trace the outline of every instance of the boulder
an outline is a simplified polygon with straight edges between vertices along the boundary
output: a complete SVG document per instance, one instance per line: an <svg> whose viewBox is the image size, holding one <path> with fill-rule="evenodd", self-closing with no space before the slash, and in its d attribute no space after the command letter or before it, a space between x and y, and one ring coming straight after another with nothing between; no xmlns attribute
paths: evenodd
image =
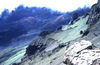
<svg viewBox="0 0 100 65"><path fill-rule="evenodd" d="M85 40L81 40L81 41L75 43L68 48L65 53L64 59L66 60L64 61L65 63L69 63L74 65L90 65L94 63L93 61L95 61L95 60L100 58L100 50L99 49L94 49L92 48L93 45L92 45L92 43L88 41ZM66 59L67 59L67 60ZM69 60L69 61L68 61Z"/></svg>

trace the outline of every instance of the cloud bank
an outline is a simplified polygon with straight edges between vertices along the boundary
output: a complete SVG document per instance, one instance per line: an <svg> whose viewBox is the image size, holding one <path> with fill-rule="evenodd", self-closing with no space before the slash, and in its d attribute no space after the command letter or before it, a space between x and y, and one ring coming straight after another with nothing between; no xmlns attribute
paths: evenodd
<svg viewBox="0 0 100 65"><path fill-rule="evenodd" d="M83 8L81 7L87 6L91 7L93 4L97 2L97 0L0 0L0 13L2 11L6 8L10 10L10 11L17 7L18 6L22 4L26 6L32 6L45 7L52 8L50 9L61 11L61 12L72 11L80 7Z"/></svg>

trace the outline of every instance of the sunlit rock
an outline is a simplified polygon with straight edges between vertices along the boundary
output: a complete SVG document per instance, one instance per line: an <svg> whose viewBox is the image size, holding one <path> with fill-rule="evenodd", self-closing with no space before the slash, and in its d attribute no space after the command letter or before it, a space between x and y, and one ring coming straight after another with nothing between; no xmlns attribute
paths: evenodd
<svg viewBox="0 0 100 65"><path fill-rule="evenodd" d="M84 40L79 41L81 42L77 42L75 43L66 50L64 60L65 58L65 63L68 64L70 61L71 64L78 65L89 65L93 64L93 61L100 58L100 50L98 49L94 49L92 48L93 46L91 42ZM67 59L67 60L66 61L66 59ZM68 61L69 59L69 62Z"/></svg>

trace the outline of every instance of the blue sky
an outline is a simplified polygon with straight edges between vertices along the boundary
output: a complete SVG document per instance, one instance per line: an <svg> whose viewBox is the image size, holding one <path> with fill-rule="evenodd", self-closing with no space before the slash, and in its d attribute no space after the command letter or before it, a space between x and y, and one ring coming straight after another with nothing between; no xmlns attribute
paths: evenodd
<svg viewBox="0 0 100 65"><path fill-rule="evenodd" d="M26 6L32 6L45 7L52 8L50 9L61 11L61 12L72 11L80 7L83 8L81 7L87 6L91 7L93 4L97 2L97 0L0 0L0 12L1 12L6 8L10 10L10 11L17 7L17 6L22 4Z"/></svg>

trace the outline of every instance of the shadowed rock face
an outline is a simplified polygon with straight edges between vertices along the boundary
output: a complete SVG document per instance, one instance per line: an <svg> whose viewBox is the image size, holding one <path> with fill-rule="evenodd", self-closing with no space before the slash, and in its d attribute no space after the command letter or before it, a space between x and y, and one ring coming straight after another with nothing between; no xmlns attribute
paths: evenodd
<svg viewBox="0 0 100 65"><path fill-rule="evenodd" d="M87 24L93 25L94 24L100 19L100 0L98 0L98 3L93 5L89 14L89 18Z"/></svg>
<svg viewBox="0 0 100 65"><path fill-rule="evenodd" d="M38 46L33 45L33 46L30 45L26 50L26 54L29 56L34 55L38 50L41 51L45 49L45 46L42 45Z"/></svg>
<svg viewBox="0 0 100 65"><path fill-rule="evenodd" d="M20 63L13 63L13 65L20 65Z"/></svg>
<svg viewBox="0 0 100 65"><path fill-rule="evenodd" d="M39 36L38 39L37 39L31 42L31 44L27 47L27 49L26 49L26 53L28 56L31 56L37 54L37 53L46 52L48 51L49 52L49 51L52 51L58 47L59 47L59 43L55 40L54 39L50 39L50 38L47 39L47 38L44 38L44 37ZM48 50L50 50L48 51Z"/></svg>

